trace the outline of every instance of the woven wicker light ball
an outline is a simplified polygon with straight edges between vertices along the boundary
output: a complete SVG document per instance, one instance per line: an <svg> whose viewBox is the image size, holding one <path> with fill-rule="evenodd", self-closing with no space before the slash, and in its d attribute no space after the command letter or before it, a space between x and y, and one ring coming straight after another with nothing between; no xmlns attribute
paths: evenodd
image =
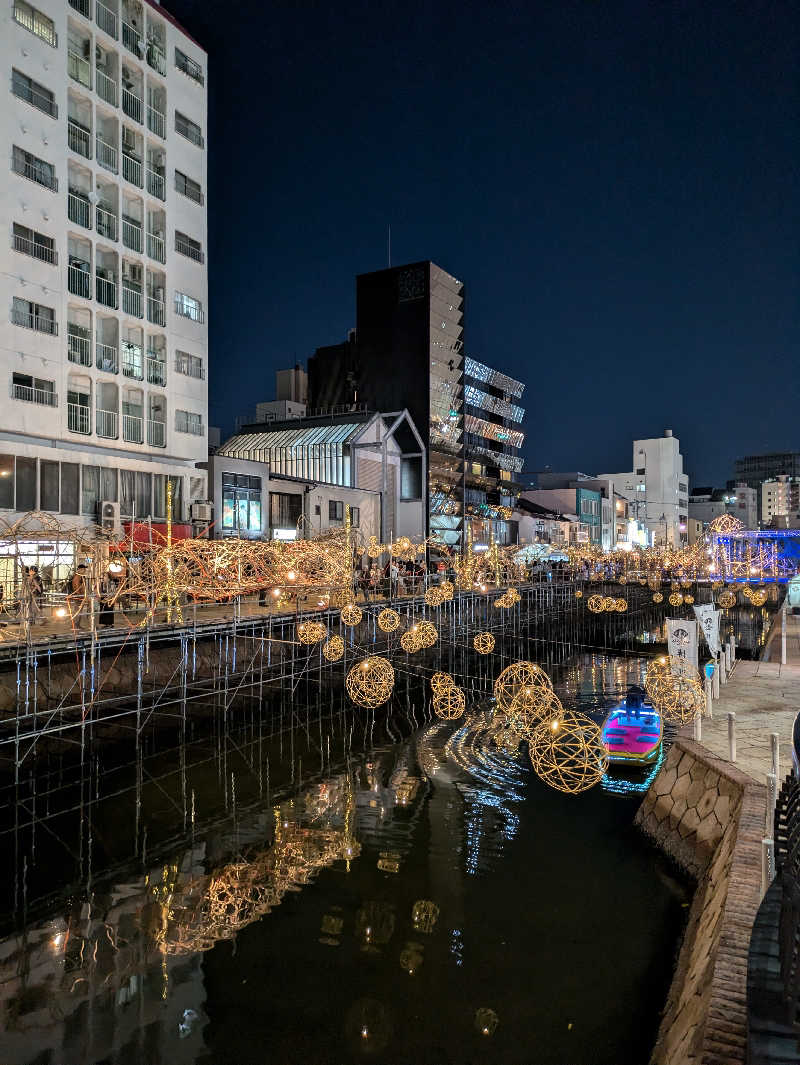
<svg viewBox="0 0 800 1065"><path fill-rule="evenodd" d="M680 606L683 602L683 595L678 592L672 592L669 597L669 604L674 607Z"/></svg>
<svg viewBox="0 0 800 1065"><path fill-rule="evenodd" d="M554 692L549 689L524 687L520 689L506 712L506 717L511 728L521 735L527 737L542 723L560 717L563 713L563 706Z"/></svg>
<svg viewBox="0 0 800 1065"><path fill-rule="evenodd" d="M414 628L407 631L402 634L400 641L402 649L408 653L414 653L422 649L422 645L416 625Z"/></svg>
<svg viewBox="0 0 800 1065"><path fill-rule="evenodd" d="M344 643L342 638L337 635L333 635L323 644L322 651L325 658L329 661L337 661L342 658L344 650Z"/></svg>
<svg viewBox="0 0 800 1065"><path fill-rule="evenodd" d="M542 723L534 731L529 741L529 752L533 769L542 780L550 786L565 793L576 794L589 789L601 779L608 766L608 755L602 743L600 726L584 715L572 712L564 712L561 716Z"/></svg>
<svg viewBox="0 0 800 1065"><path fill-rule="evenodd" d="M653 699L654 706L667 718L680 723L688 723L704 711L705 703L705 695L702 684L697 678L669 674L666 683L662 682L659 686L657 699Z"/></svg>
<svg viewBox="0 0 800 1065"><path fill-rule="evenodd" d="M603 597L603 610L607 612L615 611L616 607L616 599L613 597Z"/></svg>
<svg viewBox="0 0 800 1065"><path fill-rule="evenodd" d="M615 601L615 605L614 609L618 612L626 612L628 608L628 604L626 599L622 598L617 598Z"/></svg>
<svg viewBox="0 0 800 1065"><path fill-rule="evenodd" d="M736 602L736 595L731 591L725 590L719 593L717 601L719 606L725 608L730 608L734 606Z"/></svg>
<svg viewBox="0 0 800 1065"><path fill-rule="evenodd" d="M494 603L494 608L510 608L513 604L507 596L507 592L495 598Z"/></svg>
<svg viewBox="0 0 800 1065"><path fill-rule="evenodd" d="M474 1026L479 1033L485 1036L490 1036L494 1034L499 1024L499 1019L497 1014L493 1009L487 1008L480 1008L476 1010L474 1021Z"/></svg>
<svg viewBox="0 0 800 1065"><path fill-rule="evenodd" d="M490 653L494 650L495 644L495 639L494 635L488 632L477 633L473 640L474 649L480 654L485 655Z"/></svg>
<svg viewBox="0 0 800 1065"><path fill-rule="evenodd" d="M587 606L590 612L595 613L603 612L604 608L604 597L597 595L591 595L587 601Z"/></svg>
<svg viewBox="0 0 800 1065"><path fill-rule="evenodd" d="M429 900L419 900L413 904L412 911L412 920L415 930L428 934L432 932L437 921L440 911L438 905Z"/></svg>
<svg viewBox="0 0 800 1065"><path fill-rule="evenodd" d="M574 594L575 594L575 598L579 599L582 598L584 593L581 589L577 589Z"/></svg>
<svg viewBox="0 0 800 1065"><path fill-rule="evenodd" d="M363 659L348 672L346 679L346 689L352 701L363 708L375 708L386 702L391 695L395 680L395 671L388 659L378 656Z"/></svg>
<svg viewBox="0 0 800 1065"><path fill-rule="evenodd" d="M343 607L340 613L341 622L348 626L355 626L362 620L362 609L353 603L350 603Z"/></svg>
<svg viewBox="0 0 800 1065"><path fill-rule="evenodd" d="M763 607L767 600L767 590L759 588L752 591L750 598L752 605L756 607Z"/></svg>
<svg viewBox="0 0 800 1065"><path fill-rule="evenodd" d="M391 608L384 608L378 613L377 621L379 628L384 632L388 633L396 630L400 622L400 614Z"/></svg>
<svg viewBox="0 0 800 1065"><path fill-rule="evenodd" d="M437 642L438 636L438 631L435 625L426 619L419 622L417 626L418 636L421 647L426 648L430 648Z"/></svg>
<svg viewBox="0 0 800 1065"><path fill-rule="evenodd" d="M445 601L445 597L442 592L440 587L431 587L425 592L424 601L428 606L434 607L438 607Z"/></svg>
<svg viewBox="0 0 800 1065"><path fill-rule="evenodd" d="M465 699L463 691L453 684L434 694L433 701L433 708L438 717L447 720L454 720L459 718L463 715L465 708Z"/></svg>
<svg viewBox="0 0 800 1065"><path fill-rule="evenodd" d="M435 694L440 692L447 688L455 685L455 681L451 675L445 672L435 672L430 679L430 685L432 690Z"/></svg>
<svg viewBox="0 0 800 1065"><path fill-rule="evenodd" d="M496 679L494 686L494 695L500 709L507 712L518 693L524 688L544 690L552 690L552 683L546 672L536 664L526 661L518 661L503 669Z"/></svg>
<svg viewBox="0 0 800 1065"><path fill-rule="evenodd" d="M686 594L684 597L684 603L691 605L694 603L694 596L690 594Z"/></svg>
<svg viewBox="0 0 800 1065"><path fill-rule="evenodd" d="M624 587L627 583L627 579L625 575L623 573L618 579L618 583Z"/></svg>
<svg viewBox="0 0 800 1065"><path fill-rule="evenodd" d="M644 682L645 689L652 702L656 706L661 696L662 689L669 685L671 676L671 666L668 659L658 660L650 663L646 671Z"/></svg>
<svg viewBox="0 0 800 1065"><path fill-rule="evenodd" d="M324 624L314 621L307 621L297 625L297 637L301 644L308 645L313 645L325 639L328 634L328 629Z"/></svg>
<svg viewBox="0 0 800 1065"><path fill-rule="evenodd" d="M516 588L512 587L506 591L505 596L512 606L521 601L521 596L519 592Z"/></svg>
<svg viewBox="0 0 800 1065"><path fill-rule="evenodd" d="M454 593L454 584L448 580L442 582L439 587L444 596L446 602L452 600Z"/></svg>
<svg viewBox="0 0 800 1065"><path fill-rule="evenodd" d="M652 597L652 601L655 603L661 603L663 600L663 594L660 592L655 592Z"/></svg>

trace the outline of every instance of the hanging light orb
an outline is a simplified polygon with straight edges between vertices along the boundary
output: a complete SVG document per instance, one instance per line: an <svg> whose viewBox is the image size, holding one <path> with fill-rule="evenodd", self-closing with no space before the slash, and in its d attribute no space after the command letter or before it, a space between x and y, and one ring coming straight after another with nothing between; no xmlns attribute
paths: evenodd
<svg viewBox="0 0 800 1065"><path fill-rule="evenodd" d="M717 600L719 606L726 609L734 606L736 602L736 597L733 591L725 590L719 593Z"/></svg>
<svg viewBox="0 0 800 1065"><path fill-rule="evenodd" d="M667 719L683 724L693 721L705 708L705 694L702 685L697 677L668 674L657 686L657 694L653 701L654 705Z"/></svg>
<svg viewBox="0 0 800 1065"><path fill-rule="evenodd" d="M614 608L616 612L626 612L628 608L628 604L626 598L617 598L615 601L615 606Z"/></svg>
<svg viewBox="0 0 800 1065"><path fill-rule="evenodd" d="M433 708L438 717L447 720L456 720L463 715L465 708L465 699L463 691L453 684L434 694L433 701Z"/></svg>
<svg viewBox="0 0 800 1065"><path fill-rule="evenodd" d="M523 687L517 693L506 712L506 718L511 729L523 737L528 737L542 723L561 716L564 712L561 702L551 689L535 687Z"/></svg>
<svg viewBox="0 0 800 1065"><path fill-rule="evenodd" d="M575 590L575 598L578 599L582 598L584 593L583 592L580 588Z"/></svg>
<svg viewBox="0 0 800 1065"><path fill-rule="evenodd" d="M493 634L488 632L483 632L475 635L473 642L474 649L480 654L485 655L490 653L494 650L495 644L495 638Z"/></svg>
<svg viewBox="0 0 800 1065"><path fill-rule="evenodd" d="M663 602L663 594L660 592L655 592L652 597L652 601L657 604Z"/></svg>
<svg viewBox="0 0 800 1065"><path fill-rule="evenodd" d="M552 683L546 672L536 664L526 661L518 661L503 669L496 679L494 686L494 695L499 708L507 713L520 690L527 688L552 691Z"/></svg>
<svg viewBox="0 0 800 1065"><path fill-rule="evenodd" d="M400 641L402 649L408 653L415 653L422 649L422 645L418 631L418 626L408 630L402 634Z"/></svg>
<svg viewBox="0 0 800 1065"><path fill-rule="evenodd" d="M624 574L619 577L618 582L620 585L625 586L627 583L627 579L625 575Z"/></svg>
<svg viewBox="0 0 800 1065"><path fill-rule="evenodd" d="M337 661L342 658L344 651L344 641L340 636L335 635L327 639L322 648L322 653L327 660L332 662Z"/></svg>
<svg viewBox="0 0 800 1065"><path fill-rule="evenodd" d="M400 622L400 616L398 612L390 608L384 608L378 613L377 621L379 628L384 632L388 633L396 630Z"/></svg>
<svg viewBox="0 0 800 1065"><path fill-rule="evenodd" d="M307 621L297 625L297 637L301 644L308 645L312 645L326 639L328 635L328 629L324 624L314 621Z"/></svg>
<svg viewBox="0 0 800 1065"><path fill-rule="evenodd" d="M432 587L427 589L424 596L424 602L431 607L439 607L445 600L445 598L440 587Z"/></svg>
<svg viewBox="0 0 800 1065"><path fill-rule="evenodd" d="M438 636L438 631L435 625L426 619L418 622L417 629L421 648L430 648L437 642Z"/></svg>
<svg viewBox="0 0 800 1065"><path fill-rule="evenodd" d="M597 595L591 595L587 601L587 606L590 612L595 613L603 612L604 608L604 597Z"/></svg>
<svg viewBox="0 0 800 1065"><path fill-rule="evenodd" d="M454 586L452 582L448 580L442 582L439 586L440 589L443 594L445 601L449 601L453 599L454 591Z"/></svg>
<svg viewBox="0 0 800 1065"><path fill-rule="evenodd" d="M363 614L362 609L353 603L344 606L340 613L340 618L343 624L350 627L358 625L362 618Z"/></svg>
<svg viewBox="0 0 800 1065"><path fill-rule="evenodd" d="M767 589L759 588L752 591L750 598L751 603L755 607L760 607L764 606L767 600Z"/></svg>
<svg viewBox="0 0 800 1065"><path fill-rule="evenodd" d="M562 715L540 724L534 731L529 741L529 753L533 769L542 780L554 789L570 794L577 794L590 788L600 781L608 766L608 754L602 742L600 726L584 715L566 710Z"/></svg>
<svg viewBox="0 0 800 1065"><path fill-rule="evenodd" d="M678 592L672 592L669 597L669 604L674 607L680 606L683 602L683 595Z"/></svg>
<svg viewBox="0 0 800 1065"><path fill-rule="evenodd" d="M521 601L521 596L517 589L510 586L504 594L504 596L512 606Z"/></svg>
<svg viewBox="0 0 800 1065"><path fill-rule="evenodd" d="M616 599L613 597L603 597L603 611L612 612L616 610Z"/></svg>
<svg viewBox="0 0 800 1065"><path fill-rule="evenodd" d="M429 900L419 900L413 904L412 911L412 920L415 930L428 934L432 933L440 912L438 905Z"/></svg>
<svg viewBox="0 0 800 1065"><path fill-rule="evenodd" d="M690 594L686 594L684 597L684 602L689 605L692 605L694 602L694 596Z"/></svg>
<svg viewBox="0 0 800 1065"><path fill-rule="evenodd" d="M372 656L361 661L348 672L346 679L346 689L352 701L363 708L375 708L385 703L391 695L395 680L395 671L388 659L378 656Z"/></svg>
<svg viewBox="0 0 800 1065"><path fill-rule="evenodd" d="M430 684L432 691L436 694L448 687L454 686L455 682L452 676L445 672L435 672L430 679Z"/></svg>

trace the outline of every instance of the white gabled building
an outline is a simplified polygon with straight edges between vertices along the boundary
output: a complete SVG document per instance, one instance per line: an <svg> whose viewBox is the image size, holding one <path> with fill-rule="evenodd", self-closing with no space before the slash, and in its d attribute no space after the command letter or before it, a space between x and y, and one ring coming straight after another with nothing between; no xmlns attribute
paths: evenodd
<svg viewBox="0 0 800 1065"><path fill-rule="evenodd" d="M166 476L175 480L176 520L188 520L191 502L207 497L205 474L194 465L207 457L207 146L207 54L158 3L129 0L9 0L0 14L0 51L6 87L0 114L0 228L4 232L0 262L0 518L33 510L51 511L67 524L97 521L102 500L119 506L122 521L134 517L163 520Z"/></svg>

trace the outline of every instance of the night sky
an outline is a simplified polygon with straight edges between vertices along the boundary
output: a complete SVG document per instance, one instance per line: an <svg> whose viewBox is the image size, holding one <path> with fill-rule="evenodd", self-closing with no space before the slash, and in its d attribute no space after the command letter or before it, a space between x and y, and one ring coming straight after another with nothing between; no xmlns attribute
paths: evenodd
<svg viewBox="0 0 800 1065"><path fill-rule="evenodd" d="M526 382L526 469L630 470L632 438L674 429L693 483L724 483L740 453L800 446L798 423L798 161L800 157L800 7L794 2L614 2L418 3L167 0L166 6L209 51L210 422L231 430L234 416L273 396L274 369L305 360L318 345L338 342L355 323L355 274L387 266L387 225L391 222L393 263L430 258L467 284L466 351Z"/></svg>

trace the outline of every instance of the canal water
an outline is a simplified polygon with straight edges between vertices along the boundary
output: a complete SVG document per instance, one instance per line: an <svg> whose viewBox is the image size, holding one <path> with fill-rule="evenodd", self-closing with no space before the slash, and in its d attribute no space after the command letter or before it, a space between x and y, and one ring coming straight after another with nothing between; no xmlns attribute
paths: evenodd
<svg viewBox="0 0 800 1065"><path fill-rule="evenodd" d="M337 693L325 693L326 718L296 704L293 728L264 735L247 712L182 743L156 743L134 762L89 757L77 775L51 768L1 837L5 925L0 942L0 1062L7 1065L263 1065L268 1063L464 1065L473 1062L555 1065L642 1065L652 1048L690 899L689 888L631 826L648 776L611 777L589 792L572 798L547 788L532 772L525 749L505 749L491 727L490 708L480 708L456 724L426 718L421 701L394 699L387 711L357 712ZM550 669L562 701L601 718L631 683L640 682L647 660L575 653Z"/></svg>

